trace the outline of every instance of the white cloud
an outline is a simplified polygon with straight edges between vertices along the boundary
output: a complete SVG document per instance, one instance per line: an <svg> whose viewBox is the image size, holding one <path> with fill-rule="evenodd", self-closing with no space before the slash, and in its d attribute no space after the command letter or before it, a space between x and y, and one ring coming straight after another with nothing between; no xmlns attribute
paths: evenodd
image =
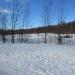
<svg viewBox="0 0 75 75"><path fill-rule="evenodd" d="M1 8L0 11L2 13L8 14L12 12L10 10Z"/></svg>
<svg viewBox="0 0 75 75"><path fill-rule="evenodd" d="M12 0L5 0L6 2L10 2Z"/></svg>

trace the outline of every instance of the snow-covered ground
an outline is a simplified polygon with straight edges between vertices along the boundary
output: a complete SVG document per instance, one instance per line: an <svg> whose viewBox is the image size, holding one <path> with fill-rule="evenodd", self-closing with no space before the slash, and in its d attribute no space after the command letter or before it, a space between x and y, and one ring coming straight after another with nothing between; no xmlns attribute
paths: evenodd
<svg viewBox="0 0 75 75"><path fill-rule="evenodd" d="M57 45L51 44L19 44L15 43L17 44L13 44L7 43L9 44L0 44L0 75L75 75L75 46Z"/></svg>
<svg viewBox="0 0 75 75"><path fill-rule="evenodd" d="M11 41L11 37L10 35L6 37L7 39L7 41L4 45L1 41L3 40L0 40L0 75L75 75L75 34L70 35L73 37L69 38L61 38L63 39L62 44L63 45L58 45L58 39L57 41L58 35L54 34L52 34L48 33L47 36L47 44L44 44L44 38L45 34L41 33L42 34L33 34L27 35L28 37L27 45L26 43L18 43L19 37L20 36L15 35L15 44L12 44ZM62 37L66 35L65 33L63 36L62 34ZM38 43L40 44L37 44Z"/></svg>
<svg viewBox="0 0 75 75"><path fill-rule="evenodd" d="M39 33L41 34L28 34L27 36L27 42L26 43L36 44L39 43L44 43L45 41L44 42L45 38L45 34L43 33ZM61 34L62 37L68 35L73 37L69 38L62 38L62 44L72 46L70 45L75 46L75 34ZM58 44L58 39L57 41L58 35L56 34L47 33L47 37L46 41L47 39L47 44ZM15 43L19 43L19 37L21 40L21 35L19 36L20 35L15 35ZM7 36L6 37L6 42L9 43L7 42L11 43L11 36L9 35ZM0 38L0 44L2 41L1 36ZM25 41L26 37L23 38Z"/></svg>

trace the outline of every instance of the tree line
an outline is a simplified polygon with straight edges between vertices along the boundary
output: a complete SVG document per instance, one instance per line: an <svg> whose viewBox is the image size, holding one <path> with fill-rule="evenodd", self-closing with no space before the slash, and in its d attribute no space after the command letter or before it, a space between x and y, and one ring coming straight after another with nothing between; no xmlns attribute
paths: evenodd
<svg viewBox="0 0 75 75"><path fill-rule="evenodd" d="M43 0L42 9L42 13L41 11L42 17L39 17L42 19L43 27L41 28L33 29L29 29L30 25L31 25L30 22L31 24L30 19L31 12L30 9L30 4L28 0L21 0L23 1L19 0L11 0L10 6L9 9L11 10L10 19L7 14L3 13L5 12L0 12L0 30L1 28L0 33L4 44L6 40L6 36L7 34L10 35L11 33L11 42L14 43L15 41L15 34L19 34L19 42L27 42L28 34L32 32L37 33L37 34L39 38L39 33L41 32L45 33L44 39L45 38L44 42L46 43L47 41L47 34L48 32L53 33L57 33L59 35L62 33L66 33L71 32L71 33L73 32L73 28L72 24L70 27L70 25L66 27L66 24L64 24L64 0L57 0L58 2L58 4L60 8L59 12L61 13L59 14L58 15L58 22L57 26L50 26L51 24L51 20L53 15L52 14L53 4L53 0ZM19 24L21 24L21 28L18 30L17 31L17 26L20 27L18 26L20 21L21 20L23 21ZM7 24L9 24L8 22L10 22L10 27L11 27L10 31L8 28L7 30ZM1 11L1 7L0 10ZM40 12L39 10L38 12ZM9 20L11 21L8 21Z"/></svg>

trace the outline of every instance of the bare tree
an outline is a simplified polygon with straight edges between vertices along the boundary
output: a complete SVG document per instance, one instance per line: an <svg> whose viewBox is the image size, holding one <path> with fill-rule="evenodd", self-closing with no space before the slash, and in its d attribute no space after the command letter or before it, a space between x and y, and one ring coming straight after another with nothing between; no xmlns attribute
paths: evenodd
<svg viewBox="0 0 75 75"><path fill-rule="evenodd" d="M57 13L61 12L60 13L58 17L58 25L63 25L59 28L61 29L58 29L58 43L61 44L62 44L62 38L61 34L63 31L64 19L64 0L59 1L61 2L57 1L59 2L60 11Z"/></svg>
<svg viewBox="0 0 75 75"><path fill-rule="evenodd" d="M50 16L51 12L52 2L52 0L44 0L44 2L43 13L44 25L46 27L50 25L51 15ZM46 28L44 29L45 35L45 43L47 43L47 37Z"/></svg>
<svg viewBox="0 0 75 75"><path fill-rule="evenodd" d="M19 0L12 0L12 6L11 10L12 10L11 16L12 22L12 43L16 42L13 40L15 40L14 35L14 31L16 27L19 17L20 6L19 2L21 1Z"/></svg>
<svg viewBox="0 0 75 75"><path fill-rule="evenodd" d="M4 12L0 12L0 17L1 29L3 30L2 33L2 38L4 44L6 40L5 37L5 33L7 25L7 14L3 11Z"/></svg>
<svg viewBox="0 0 75 75"><path fill-rule="evenodd" d="M26 32L24 36L23 31L21 37L21 42L23 42L23 39L25 43L26 42L27 42L28 37L27 32L28 26L29 28L30 22L30 12L29 5L29 1L28 0L24 0L23 9L23 28L24 30L25 28ZM25 41L24 39L25 38Z"/></svg>

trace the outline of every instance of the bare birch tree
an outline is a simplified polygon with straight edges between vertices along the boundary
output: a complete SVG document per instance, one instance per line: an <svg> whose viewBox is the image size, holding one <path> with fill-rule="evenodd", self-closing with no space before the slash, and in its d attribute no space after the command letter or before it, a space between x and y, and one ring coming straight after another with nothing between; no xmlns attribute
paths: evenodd
<svg viewBox="0 0 75 75"><path fill-rule="evenodd" d="M61 44L62 44L62 38L61 34L63 31L64 19L64 0L59 1L60 0L58 0L59 4L60 10L58 13L60 12L59 16L58 17L58 25L63 25L59 28L61 29L58 29L58 43Z"/></svg>
<svg viewBox="0 0 75 75"><path fill-rule="evenodd" d="M29 5L29 1L28 0L24 0L23 9L23 29L25 29L26 31L25 36L22 32L22 35L21 42L24 42L22 41L27 42L28 37L27 32L28 27L30 26L30 12ZM24 41L24 39L25 39L25 40Z"/></svg>
<svg viewBox="0 0 75 75"><path fill-rule="evenodd" d="M16 42L15 41L14 35L14 31L16 27L19 17L20 6L19 8L20 4L18 3L21 1L19 0L12 0L12 6L11 10L12 10L11 16L12 24L12 43Z"/></svg>
<svg viewBox="0 0 75 75"><path fill-rule="evenodd" d="M50 25L51 15L50 16L51 12L52 2L52 0L44 0L43 13L44 25L46 27ZM47 43L47 37L46 28L44 29L45 35L45 43Z"/></svg>
<svg viewBox="0 0 75 75"><path fill-rule="evenodd" d="M3 30L2 35L2 39L4 44L6 42L5 35L5 33L7 25L7 14L3 11L1 12L0 13L0 19L1 29Z"/></svg>

